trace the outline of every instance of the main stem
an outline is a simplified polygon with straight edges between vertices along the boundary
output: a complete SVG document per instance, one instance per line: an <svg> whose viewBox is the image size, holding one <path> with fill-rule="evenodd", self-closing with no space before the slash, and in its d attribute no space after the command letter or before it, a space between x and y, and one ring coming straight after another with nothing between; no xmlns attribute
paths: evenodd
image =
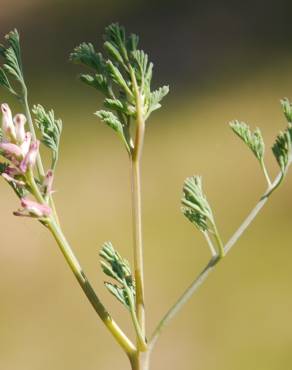
<svg viewBox="0 0 292 370"><path fill-rule="evenodd" d="M136 288L136 310L138 321L143 336L145 339L145 319L144 296L144 284L143 261L143 252L142 231L141 208L141 193L140 170L140 161L136 159L131 159L131 181L132 187L133 229L134 257L134 268Z"/></svg>

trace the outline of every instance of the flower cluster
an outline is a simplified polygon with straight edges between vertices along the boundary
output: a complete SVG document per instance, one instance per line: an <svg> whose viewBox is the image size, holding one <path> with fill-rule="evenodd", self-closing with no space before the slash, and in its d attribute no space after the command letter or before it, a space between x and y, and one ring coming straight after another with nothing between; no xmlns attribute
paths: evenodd
<svg viewBox="0 0 292 370"><path fill-rule="evenodd" d="M40 144L39 140L32 138L31 132L25 130L26 118L23 114L17 114L13 119L11 111L8 104L1 104L2 120L2 137L0 143L0 154L8 161L2 167L2 176L13 188L21 199L21 209L13 214L20 216L27 216L41 218L50 216L51 211L50 207L45 204L33 201L27 198L32 189L28 179L32 176L33 170L36 164ZM49 170L42 182L41 189L44 196L48 195L52 192L53 172Z"/></svg>

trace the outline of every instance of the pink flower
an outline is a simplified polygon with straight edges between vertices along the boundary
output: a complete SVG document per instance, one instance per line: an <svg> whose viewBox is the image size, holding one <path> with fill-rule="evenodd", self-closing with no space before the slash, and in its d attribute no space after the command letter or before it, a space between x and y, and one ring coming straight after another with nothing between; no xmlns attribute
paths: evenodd
<svg viewBox="0 0 292 370"><path fill-rule="evenodd" d="M2 176L7 182L12 183L13 183L18 186L25 186L25 183L22 179L21 172L20 174L19 170L14 167L10 166L7 166L2 174Z"/></svg>
<svg viewBox="0 0 292 370"><path fill-rule="evenodd" d="M1 105L1 110L3 115L2 118L2 128L4 135L5 139L10 140L14 142L16 141L16 135L15 128L13 123L12 114L8 104L5 103Z"/></svg>
<svg viewBox="0 0 292 370"><path fill-rule="evenodd" d="M25 186L25 182L21 180L18 180L8 174L4 172L3 171L2 176L7 182L12 183L13 183L18 186Z"/></svg>
<svg viewBox="0 0 292 370"><path fill-rule="evenodd" d="M44 192L47 196L48 193L48 195L52 193L52 188L54 177L53 171L50 169L48 170L43 183Z"/></svg>
<svg viewBox="0 0 292 370"><path fill-rule="evenodd" d="M31 143L30 146L29 150L22 161L21 162L19 167L21 171L21 172L25 173L26 172L28 168L32 168L35 165L37 156L38 154L39 146L40 142L38 140Z"/></svg>
<svg viewBox="0 0 292 370"><path fill-rule="evenodd" d="M30 132L26 132L25 135L24 139L21 145L20 146L22 153L23 159L26 156L30 148L31 142L31 134Z"/></svg>
<svg viewBox="0 0 292 370"><path fill-rule="evenodd" d="M25 129L26 117L22 114L17 114L14 118L14 123L16 139L19 144L21 144L24 142L25 138Z"/></svg>
<svg viewBox="0 0 292 370"><path fill-rule="evenodd" d="M9 158L14 157L21 158L22 156L22 151L20 147L15 144L7 142L2 142L1 144L0 142L0 147Z"/></svg>
<svg viewBox="0 0 292 370"><path fill-rule="evenodd" d="M27 198L22 198L21 201L21 205L23 208L16 212L14 212L14 215L19 216L28 216L40 218L45 218L50 216L51 212L51 208L47 205L38 203Z"/></svg>

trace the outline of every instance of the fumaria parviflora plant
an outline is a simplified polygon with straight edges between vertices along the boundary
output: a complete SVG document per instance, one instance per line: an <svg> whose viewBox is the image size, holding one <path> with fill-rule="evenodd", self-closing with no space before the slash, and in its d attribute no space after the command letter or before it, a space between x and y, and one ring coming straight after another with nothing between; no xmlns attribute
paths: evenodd
<svg viewBox="0 0 292 370"><path fill-rule="evenodd" d="M100 262L102 270L106 277L105 287L129 313L135 330L135 339L130 339L113 318L93 288L65 236L61 228L53 198L53 182L59 155L59 148L62 129L62 121L56 118L53 110L47 110L40 104L30 107L28 99L28 91L23 71L19 35L16 30L10 32L6 37L5 43L0 45L0 51L2 62L0 69L0 85L19 101L24 113L13 115L7 103L1 104L2 122L0 148L1 160L0 169L2 177L12 189L20 201L20 208L13 213L17 216L29 217L38 221L51 233L88 300L105 326L128 357L133 370L150 370L150 356L161 332L193 295L214 269L224 258L282 182L292 161L292 105L286 98L280 102L287 122L286 128L276 137L272 152L279 166L279 173L275 179L271 179L265 164L265 145L260 129L252 131L246 123L235 121L230 123L231 129L252 152L259 164L267 183L267 188L252 211L227 242L223 242L217 227L213 211L204 192L201 176L192 176L186 179L183 185L182 206L182 213L205 237L210 253L210 260L196 278L163 317L152 334L146 333L146 316L144 296L143 245L141 211L141 188L140 171L145 129L152 113L161 107L161 100L170 92L167 85L154 90L151 85L153 66L145 52L139 48L139 38L134 34L126 35L124 28L115 23L105 28L104 54L97 52L91 43L83 43L74 49L70 57L72 62L83 65L89 70L80 76L81 81L98 91L104 98L104 109L96 111L96 118L111 128L120 139L128 155L131 168L131 184L133 224L133 267L118 252L110 242L104 243L100 250ZM51 152L51 162L49 168L44 168L40 147L45 147Z"/></svg>

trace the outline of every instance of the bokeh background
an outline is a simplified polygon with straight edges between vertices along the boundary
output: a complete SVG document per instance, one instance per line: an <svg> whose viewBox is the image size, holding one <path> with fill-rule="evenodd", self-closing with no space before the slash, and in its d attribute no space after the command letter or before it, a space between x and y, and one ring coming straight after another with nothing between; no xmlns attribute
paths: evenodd
<svg viewBox="0 0 292 370"><path fill-rule="evenodd" d="M2 36L16 26L21 33L26 78L29 82L30 102L52 107L64 122L61 158L57 172L55 197L64 229L93 284L113 314L129 334L133 335L127 314L104 289L98 261L98 251L104 240L109 240L131 261L131 217L128 162L126 154L113 132L96 120L93 114L100 106L100 99L96 92L82 85L76 77L81 68L68 64L68 53L82 41L91 41L101 48L103 28L110 22L118 21L141 36L141 45L150 55L155 64L154 85L169 84L171 93L148 124L143 162L143 217L144 221L146 292L149 331L208 260L208 250L202 237L180 214L181 187L186 176L202 173L206 192L215 212L223 238L227 240L259 198L265 188L265 183L255 159L230 131L227 121L238 118L262 129L267 145L267 159L271 173L275 176L277 169L269 149L276 135L285 125L278 100L286 96L292 98L292 52L291 1L233 1L95 0L1 0L0 31ZM163 334L154 352L151 369L222 370L280 370L292 368L292 291L291 248L292 226L291 173L281 188L273 196L263 211L238 243L236 247ZM127 359L98 320L79 288L52 239L40 225L32 220L15 218L12 213L18 206L18 201L2 181L0 187L1 210L0 289L0 370L96 370L129 369ZM21 108L1 90L1 101L7 101L17 112Z"/></svg>

